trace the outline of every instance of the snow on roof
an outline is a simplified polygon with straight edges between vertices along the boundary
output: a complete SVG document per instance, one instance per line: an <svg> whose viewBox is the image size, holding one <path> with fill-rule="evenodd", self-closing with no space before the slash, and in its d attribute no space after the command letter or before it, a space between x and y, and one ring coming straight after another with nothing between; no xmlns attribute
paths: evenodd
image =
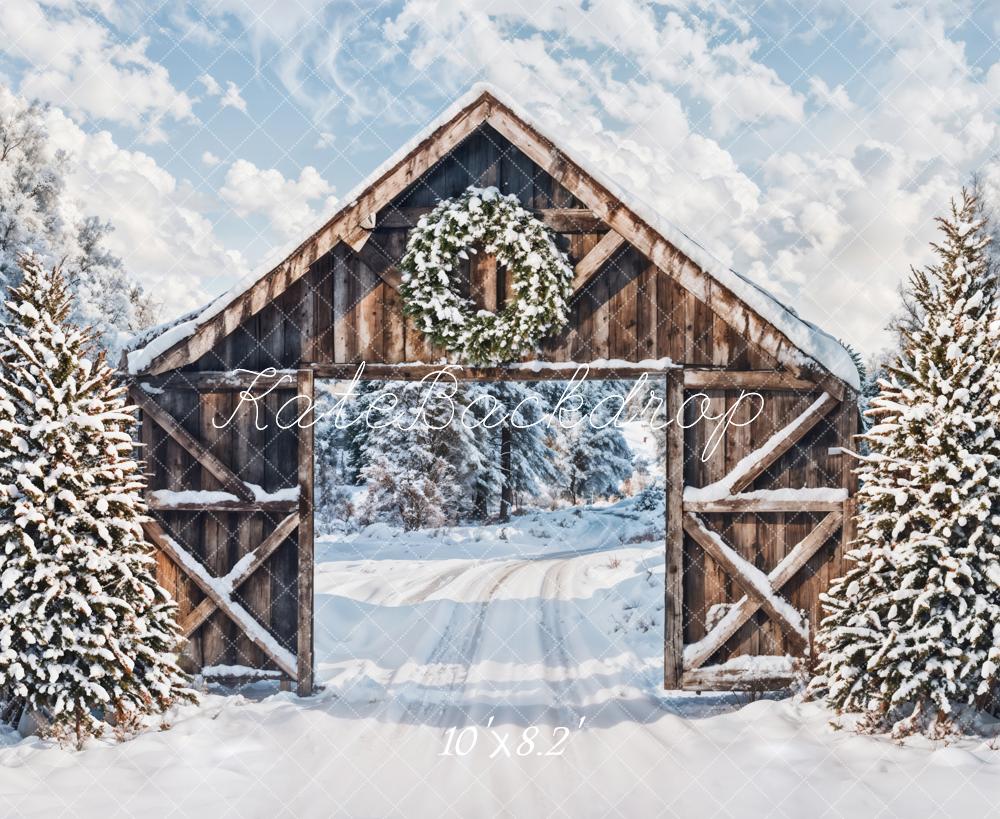
<svg viewBox="0 0 1000 819"><path fill-rule="evenodd" d="M650 196L643 197L631 179L628 185L591 162L581 161L582 150L568 156L596 181L709 275L732 292L749 307L789 338L803 356L803 364L810 358L856 389L860 388L859 374L851 355L840 341L800 316L759 285L728 267L645 202ZM297 240L271 251L251 273L202 308L137 336L126 354L128 372L135 374L144 371L155 358L178 342L193 335L200 326L218 314L294 252L304 242ZM582 148L572 129L559 137L502 90L488 83L477 83L449 106L430 124L400 148L343 197L335 212L315 221L304 234L308 238L349 208L383 175L398 164L435 131L485 94L489 94L560 149Z"/></svg>

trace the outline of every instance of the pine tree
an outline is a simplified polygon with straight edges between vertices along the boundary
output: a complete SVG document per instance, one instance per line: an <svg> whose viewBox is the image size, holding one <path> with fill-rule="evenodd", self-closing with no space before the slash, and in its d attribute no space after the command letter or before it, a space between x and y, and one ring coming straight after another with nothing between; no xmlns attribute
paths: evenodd
<svg viewBox="0 0 1000 819"><path fill-rule="evenodd" d="M602 404L603 399L615 396L624 396L619 383L594 381L584 384L582 390L586 396L585 408L589 409L576 426L569 431L568 440L569 490L573 503L618 493L624 480L633 474L634 456L621 430L612 417L613 411L619 409L616 404Z"/></svg>
<svg viewBox="0 0 1000 819"><path fill-rule="evenodd" d="M59 269L45 271L34 256L22 260L21 284L12 290L7 306L11 321L0 338L0 699L17 699L50 722L56 735L74 735L78 744L88 736L101 733L105 719L114 719L121 731L137 725L145 715L160 713L177 700L194 697L175 661L181 639L174 619L176 606L154 580L155 559L140 526L145 514L142 473L132 454L133 443L129 432L136 419L102 354L92 358L93 335L69 323L71 300Z"/></svg>
<svg viewBox="0 0 1000 819"><path fill-rule="evenodd" d="M359 477L353 450L358 424L353 427L344 427L351 418L346 412L342 418L338 412L340 401L347 388L343 382L324 382L318 382L316 392L315 457L315 512L317 532L323 534L334 531L350 523L354 516L354 509L349 485L356 483ZM359 411L356 398L352 403L352 409L355 413ZM360 386L372 382L360 382Z"/></svg>
<svg viewBox="0 0 1000 819"><path fill-rule="evenodd" d="M469 463L475 462L478 466L470 477L478 500L473 511L474 517L481 520L487 518L493 510L504 511L502 502L498 503L506 486L516 506L524 496L534 497L560 489L562 482L560 453L555 450L554 429L544 418L551 408L548 399L531 384L524 382L502 382L491 384L468 382L460 385L459 398L463 406L471 407L470 415L481 425L475 427L468 443L472 450L467 457ZM510 473L506 475L502 467L502 426L506 426L510 441Z"/></svg>
<svg viewBox="0 0 1000 819"><path fill-rule="evenodd" d="M492 412L497 401L503 402L502 390L505 385L474 382L462 382L457 396L463 415L455 423L465 424L471 434L461 436L466 452L460 456L465 464L462 468L462 482L471 504L463 507L463 513L472 519L480 521L488 519L499 510L501 496L506 477L501 467L501 431Z"/></svg>
<svg viewBox="0 0 1000 819"><path fill-rule="evenodd" d="M460 433L464 428L453 415L452 407L447 401L425 396L426 384L406 382L386 382L384 388L398 398L398 402L389 413L370 416L371 425L364 437L361 478L368 487L368 498L361 517L367 522L385 521L401 525L408 530L445 525L456 520L464 504L469 501L456 466L470 449Z"/></svg>
<svg viewBox="0 0 1000 819"><path fill-rule="evenodd" d="M562 472L565 465L558 447L558 426L548 423L544 416L551 411L551 406L534 384L521 382L509 382L497 385L498 394L511 418L512 455L511 464L511 480L515 494L532 497L560 488L564 483Z"/></svg>
<svg viewBox="0 0 1000 819"><path fill-rule="evenodd" d="M868 449L860 464L858 536L848 556L855 566L823 598L826 615L816 638L821 654L812 690L840 710L865 714L865 729L937 733L950 730L957 705L983 706L995 693L1000 650L1000 441L998 435L1000 333L995 280L985 261L988 241L976 196L964 190L961 203L952 203L950 218L938 219L944 240L933 248L940 259L935 265L911 273L910 288L919 308L920 322L904 334L904 347L866 411L872 425L863 437Z"/></svg>

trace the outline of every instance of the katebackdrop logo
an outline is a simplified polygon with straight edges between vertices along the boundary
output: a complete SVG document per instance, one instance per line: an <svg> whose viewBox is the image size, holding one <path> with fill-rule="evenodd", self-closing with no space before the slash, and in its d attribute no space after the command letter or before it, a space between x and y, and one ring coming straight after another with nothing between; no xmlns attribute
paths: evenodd
<svg viewBox="0 0 1000 819"><path fill-rule="evenodd" d="M661 431L673 423L688 429L704 423L708 429L701 455L703 462L712 456L731 427L740 428L750 425L764 410L764 398L760 393L743 391L728 405L716 413L710 396L701 392L688 396L672 415L645 371L636 376L625 393L607 392L589 406L583 387L590 374L590 367L582 363L564 382L562 393L551 407L537 392L525 397L509 410L497 396L484 392L467 401L456 401L462 381L462 365L444 364L415 382L385 381L378 391L361 394L358 388L364 378L365 362L361 362L345 389L330 394L337 399L328 406L318 407L314 397L299 393L285 401L274 414L273 423L279 428L310 427L329 417L337 429L345 430L360 424L377 431L392 426L400 430L441 429L458 422L468 430L493 429L505 424L521 430L543 424L569 430L587 422L594 430L644 421L652 431ZM239 393L240 402L225 422L212 421L217 430L226 427L247 407L253 411L255 428L262 431L269 429L263 398L296 382L295 376L272 367L259 371L240 369L254 377L249 387ZM418 398L400 396L401 385L420 388ZM736 421L742 408L747 407L747 417ZM534 403L537 411L532 412L528 405Z"/></svg>

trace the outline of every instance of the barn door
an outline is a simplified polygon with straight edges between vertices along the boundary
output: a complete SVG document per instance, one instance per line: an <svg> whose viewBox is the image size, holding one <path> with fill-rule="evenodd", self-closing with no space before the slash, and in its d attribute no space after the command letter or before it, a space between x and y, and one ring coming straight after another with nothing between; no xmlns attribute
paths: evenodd
<svg viewBox="0 0 1000 819"><path fill-rule="evenodd" d="M241 403L239 380L216 379L215 384L193 373L173 373L165 383L140 382L131 386L130 398L141 410L141 443L149 481L147 497L152 520L145 524L146 535L158 550L158 580L178 601L180 626L188 640L184 659L188 668L230 681L268 677L297 682L300 694L311 693L313 679L312 624L313 533L312 528L312 427L279 428L274 418L281 405L298 395L312 396L312 372L306 369L293 376L256 405Z"/></svg>
<svg viewBox="0 0 1000 819"><path fill-rule="evenodd" d="M681 370L669 374L668 403L671 420L683 404L685 424L671 423L667 437L667 511L665 687L704 689L783 687L793 680L810 649L812 632L820 614L818 596L842 570L843 545L850 532L852 475L850 461L841 448L856 431L856 411L849 396L842 401L810 383L788 388L788 379L778 373ZM713 447L713 420L732 411L732 420ZM739 399L752 392L760 396L761 404Z"/></svg>

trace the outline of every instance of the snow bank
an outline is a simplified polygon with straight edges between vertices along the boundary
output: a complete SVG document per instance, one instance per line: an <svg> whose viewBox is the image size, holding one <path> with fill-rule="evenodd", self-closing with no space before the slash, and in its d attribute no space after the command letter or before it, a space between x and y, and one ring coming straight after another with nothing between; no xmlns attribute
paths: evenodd
<svg viewBox="0 0 1000 819"><path fill-rule="evenodd" d="M581 367L588 367L592 370L611 369L664 370L676 368L681 366L673 362L670 357L656 359L646 359L636 362L632 362L621 359L597 359L587 362L578 362L574 361L558 362L536 360L512 363L504 366L507 369L532 371L530 372L567 370L572 371Z"/></svg>
<svg viewBox="0 0 1000 819"><path fill-rule="evenodd" d="M855 388L861 387L857 369L848 351L838 340L804 319L750 279L728 268L704 248L645 203L654 199L651 191L641 189L629 192L637 180L632 178L626 181L605 171L600 162L582 160L579 139L571 130L552 130L504 92L490 85L479 83L440 114L438 118L391 156L345 196L334 214L319 219L302 233L307 238L352 206L375 181L402 160L434 131L487 91L554 144L571 149L566 153L638 216L706 272L789 338L802 354L802 363L808 363L810 358ZM257 268L232 288L202 308L162 327L159 333L145 332L126 355L128 372L138 373L146 369L155 357L192 334L250 288L293 252L302 242L297 240L271 253Z"/></svg>
<svg viewBox="0 0 1000 819"><path fill-rule="evenodd" d="M165 505L188 504L210 504L224 502L236 502L240 499L235 495L229 492L213 490L156 490L151 493L153 499ZM267 492L260 485L244 482L257 502L284 502L298 500L299 486L282 488L272 492Z"/></svg>
<svg viewBox="0 0 1000 819"><path fill-rule="evenodd" d="M732 671L739 671L761 676L785 674L790 674L796 671L801 662L795 658L787 655L742 655L732 658L723 663L710 666L704 666L703 670Z"/></svg>
<svg viewBox="0 0 1000 819"><path fill-rule="evenodd" d="M271 492L267 492L259 485L247 482L245 482L247 487L251 490L256 501L261 502L296 501L299 496L299 487L295 486L282 488Z"/></svg>

